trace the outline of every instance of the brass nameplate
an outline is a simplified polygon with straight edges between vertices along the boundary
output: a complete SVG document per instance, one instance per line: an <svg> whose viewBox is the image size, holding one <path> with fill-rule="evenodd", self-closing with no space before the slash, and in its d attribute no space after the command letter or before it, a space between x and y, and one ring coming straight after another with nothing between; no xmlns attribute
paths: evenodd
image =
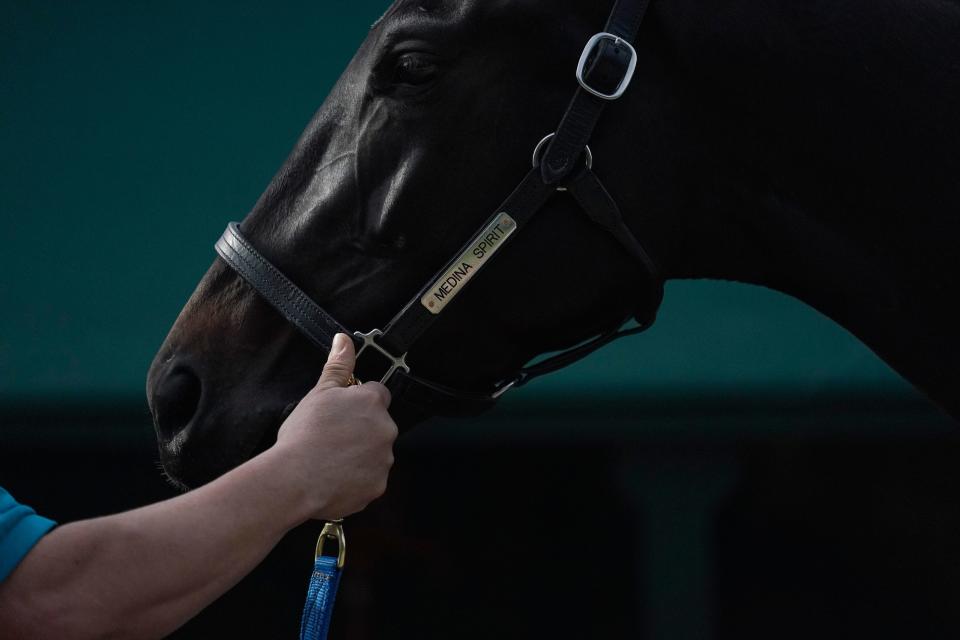
<svg viewBox="0 0 960 640"><path fill-rule="evenodd" d="M517 228L516 222L505 212L501 212L496 219L474 237L466 250L452 264L451 268L436 280L421 298L421 302L426 309L434 314L440 313L446 304L450 302L476 273L503 245L505 241Z"/></svg>

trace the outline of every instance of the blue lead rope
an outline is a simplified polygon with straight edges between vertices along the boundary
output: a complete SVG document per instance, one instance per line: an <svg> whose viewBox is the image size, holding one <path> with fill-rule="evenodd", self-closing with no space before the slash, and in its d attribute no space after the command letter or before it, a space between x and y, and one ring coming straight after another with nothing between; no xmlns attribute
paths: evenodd
<svg viewBox="0 0 960 640"><path fill-rule="evenodd" d="M301 621L300 640L326 640L331 620L336 596L345 559L345 539L340 521L325 523L317 543L313 570ZM332 539L338 543L338 552L336 557L323 555L324 542Z"/></svg>
<svg viewBox="0 0 960 640"><path fill-rule="evenodd" d="M309 586L301 622L300 640L326 640L332 616L335 599L340 579L341 571L337 567L337 558L322 556L316 558Z"/></svg>

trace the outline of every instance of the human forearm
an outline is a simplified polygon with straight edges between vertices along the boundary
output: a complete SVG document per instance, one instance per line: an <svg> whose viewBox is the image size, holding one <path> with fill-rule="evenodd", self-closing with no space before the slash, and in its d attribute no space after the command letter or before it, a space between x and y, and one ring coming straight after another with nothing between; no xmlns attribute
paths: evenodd
<svg viewBox="0 0 960 640"><path fill-rule="evenodd" d="M398 428L388 414L389 392L377 382L346 388L354 365L353 343L346 335L338 334L320 380L284 422L271 449L211 483L177 498L125 513L61 526L41 539L0 587L0 639L155 638L168 634L233 585L263 559L286 531L309 518L338 518L358 511L384 492Z"/></svg>
<svg viewBox="0 0 960 640"><path fill-rule="evenodd" d="M161 637L176 628L232 586L262 560L288 529L305 520L316 506L290 490L284 464L277 464L270 450L215 481L183 496L117 515L64 525L43 538L4 584L0 585L0 628L22 631L21 637L40 638L48 637L67 638L100 637L140 638Z"/></svg>

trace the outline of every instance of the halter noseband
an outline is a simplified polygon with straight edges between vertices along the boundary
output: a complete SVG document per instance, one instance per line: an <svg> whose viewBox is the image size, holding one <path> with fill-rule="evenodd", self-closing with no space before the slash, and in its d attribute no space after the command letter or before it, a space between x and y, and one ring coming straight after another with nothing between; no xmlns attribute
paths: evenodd
<svg viewBox="0 0 960 640"><path fill-rule="evenodd" d="M555 133L543 139L534 152L533 167L516 188L446 266L415 295L384 328L364 333L346 329L256 250L233 221L215 245L220 257L293 325L321 349L328 350L336 332L352 335L358 348L356 375L362 380L379 380L390 388L395 401L428 415L471 416L487 410L508 390L577 361L615 339L643 331L650 326L663 295L662 280L655 264L624 222L618 207L592 169L592 156L587 144L606 103L621 97L629 85L638 57L632 45L650 0L617 0L604 31L593 36L583 50L576 73L579 85ZM409 349L438 318L445 307L514 234L519 232L557 190L569 191L589 218L614 237L625 251L640 264L651 290L648 306L637 313L638 326L621 329L627 320L583 344L525 368L497 384L493 390L480 392L455 389L414 375L404 359ZM586 153L586 166L576 166Z"/></svg>

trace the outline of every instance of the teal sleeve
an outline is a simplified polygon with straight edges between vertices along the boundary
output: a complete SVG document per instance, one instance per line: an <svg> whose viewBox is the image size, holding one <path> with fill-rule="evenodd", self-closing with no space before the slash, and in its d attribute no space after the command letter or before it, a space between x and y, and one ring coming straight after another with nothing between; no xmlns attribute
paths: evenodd
<svg viewBox="0 0 960 640"><path fill-rule="evenodd" d="M56 523L48 519L37 515L30 507L17 503L7 491L0 487L0 582L7 578L38 541L42 537L54 527Z"/></svg>

